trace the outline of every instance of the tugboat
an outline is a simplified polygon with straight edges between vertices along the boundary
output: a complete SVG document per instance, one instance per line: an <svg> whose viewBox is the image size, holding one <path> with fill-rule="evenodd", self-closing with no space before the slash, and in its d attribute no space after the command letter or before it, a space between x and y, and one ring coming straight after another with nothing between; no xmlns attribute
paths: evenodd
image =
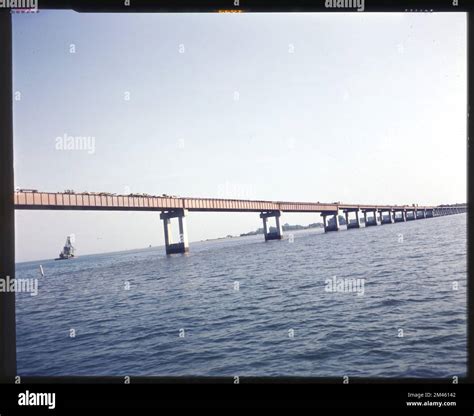
<svg viewBox="0 0 474 416"><path fill-rule="evenodd" d="M70 236L67 236L67 239L65 245L60 253L58 258L54 259L57 260L67 260L75 257L74 252L74 248L71 242L71 240Z"/></svg>

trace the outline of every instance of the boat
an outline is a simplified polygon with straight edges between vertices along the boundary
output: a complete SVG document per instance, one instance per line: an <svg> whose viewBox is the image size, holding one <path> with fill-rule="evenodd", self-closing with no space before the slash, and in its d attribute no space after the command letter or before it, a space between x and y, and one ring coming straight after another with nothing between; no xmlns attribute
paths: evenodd
<svg viewBox="0 0 474 416"><path fill-rule="evenodd" d="M75 249L72 244L71 241L71 236L67 236L66 242L64 246L62 251L59 253L59 257L54 260L67 260L75 257L74 253Z"/></svg>

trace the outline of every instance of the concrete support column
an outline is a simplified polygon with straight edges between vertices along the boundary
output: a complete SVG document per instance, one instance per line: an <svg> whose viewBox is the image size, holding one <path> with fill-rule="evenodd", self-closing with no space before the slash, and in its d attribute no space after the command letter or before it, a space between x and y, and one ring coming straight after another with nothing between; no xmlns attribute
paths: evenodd
<svg viewBox="0 0 474 416"><path fill-rule="evenodd" d="M364 225L367 226L367 213L364 209L363 213L364 217Z"/></svg>
<svg viewBox="0 0 474 416"><path fill-rule="evenodd" d="M164 229L165 247L166 253L167 255L174 254L185 253L189 251L189 244L187 232L186 221L187 210L183 209L176 209L160 213L160 219L163 220ZM173 243L172 239L171 228L171 218L178 218L179 234L179 242Z"/></svg>
<svg viewBox="0 0 474 416"><path fill-rule="evenodd" d="M379 222L377 216L377 210L373 210L373 221L372 225L377 226Z"/></svg>
<svg viewBox="0 0 474 416"><path fill-rule="evenodd" d="M267 217L264 217L262 218L263 222L263 226L264 236L266 237L268 233L268 230Z"/></svg>
<svg viewBox="0 0 474 416"><path fill-rule="evenodd" d="M393 216L394 218L394 222L406 222L406 211L404 210L400 210L398 211L394 211ZM397 218L397 213L400 213L400 216L398 217Z"/></svg>
<svg viewBox="0 0 474 416"><path fill-rule="evenodd" d="M280 213L276 216L275 217L277 231L279 234L281 240L282 234L283 236L282 227L280 221L281 212L278 212Z"/></svg>
<svg viewBox="0 0 474 416"><path fill-rule="evenodd" d="M179 233L180 243L183 243L185 246L185 251L189 251L189 243L188 239L187 226L184 214L183 215L178 217Z"/></svg>
<svg viewBox="0 0 474 416"><path fill-rule="evenodd" d="M351 211L355 213L356 221L353 223L350 222L350 211L345 211L345 216L347 225L347 229L351 229L360 228L360 221L359 214L359 210L354 210L356 211Z"/></svg>
<svg viewBox="0 0 474 416"><path fill-rule="evenodd" d="M171 221L169 218L165 218L161 220L163 220L164 232L165 248L169 247L171 243L172 245L171 228Z"/></svg>
<svg viewBox="0 0 474 416"><path fill-rule="evenodd" d="M372 218L368 218L367 215L367 211L364 211L364 213L366 221L366 227L369 226L374 226L378 225L377 215L377 211L375 210L370 210L368 211L372 212Z"/></svg>
<svg viewBox="0 0 474 416"><path fill-rule="evenodd" d="M380 212L378 210L374 210L373 213L374 225L380 225Z"/></svg>
<svg viewBox="0 0 474 416"><path fill-rule="evenodd" d="M383 214L384 210L382 210L380 211L381 219L381 223L384 224L390 224L394 222L393 216L393 212L390 210L385 211L388 213L388 218L386 219L383 218Z"/></svg>
<svg viewBox="0 0 474 416"><path fill-rule="evenodd" d="M355 226L354 224L354 228L360 228L360 211L359 209L355 211L356 221Z"/></svg>
<svg viewBox="0 0 474 416"><path fill-rule="evenodd" d="M338 231L339 231L340 224L339 226L338 210L334 213L323 213L320 215L324 217L323 218L325 232ZM327 219L328 215L330 217L329 222Z"/></svg>
<svg viewBox="0 0 474 416"><path fill-rule="evenodd" d="M323 221L324 231L327 232L328 232L328 226L327 219L327 215L323 213L321 213L322 218L323 216Z"/></svg>
<svg viewBox="0 0 474 416"><path fill-rule="evenodd" d="M333 217L335 225L335 231L339 231L340 227L339 218L339 214L337 210Z"/></svg>
<svg viewBox="0 0 474 416"><path fill-rule="evenodd" d="M283 235L280 221L281 211L272 211L268 212L261 212L260 217L263 221L263 225L264 235L265 241L274 240L281 240ZM275 227L275 231L270 231L268 226L267 219L274 216L276 225Z"/></svg>

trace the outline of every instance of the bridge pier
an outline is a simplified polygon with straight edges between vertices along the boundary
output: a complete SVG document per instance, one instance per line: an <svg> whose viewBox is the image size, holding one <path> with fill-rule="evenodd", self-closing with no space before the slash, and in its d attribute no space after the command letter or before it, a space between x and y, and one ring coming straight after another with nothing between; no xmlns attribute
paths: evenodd
<svg viewBox="0 0 474 416"><path fill-rule="evenodd" d="M160 219L163 220L164 227L165 247L167 255L174 254L185 253L189 251L189 245L187 233L186 220L187 210L183 209L176 209L160 213ZM179 227L179 242L175 243L172 242L171 227L171 218L177 218Z"/></svg>
<svg viewBox="0 0 474 416"><path fill-rule="evenodd" d="M336 211L332 213L321 213L322 218L323 216L323 220L324 228L325 232L338 231L340 227L338 215L338 211ZM327 216L332 217L328 220L327 221Z"/></svg>
<svg viewBox="0 0 474 416"><path fill-rule="evenodd" d="M406 218L408 222L409 221L415 220L417 219L417 215L416 210L407 210Z"/></svg>
<svg viewBox="0 0 474 416"><path fill-rule="evenodd" d="M416 210L415 213L416 219L424 219L425 217L425 212L422 208L421 210Z"/></svg>
<svg viewBox="0 0 474 416"><path fill-rule="evenodd" d="M426 211L426 218L433 218L434 214L433 213L433 209L429 209L427 210Z"/></svg>
<svg viewBox="0 0 474 416"><path fill-rule="evenodd" d="M394 222L406 222L406 211L404 210L396 210L398 211L394 211ZM398 217L395 215L399 212L401 215Z"/></svg>
<svg viewBox="0 0 474 416"><path fill-rule="evenodd" d="M263 226L265 241L274 240L282 240L282 229L280 221L281 211L270 211L266 212L261 212L260 217L263 221ZM269 217L274 217L276 225L276 231L270 231L268 227L267 221Z"/></svg>
<svg viewBox="0 0 474 416"><path fill-rule="evenodd" d="M353 210L347 209L349 210L344 210L345 218L347 226L347 229L351 229L360 228L360 226L359 209L355 209ZM355 213L356 221L351 223L350 220L349 216L350 212L354 212Z"/></svg>
<svg viewBox="0 0 474 416"><path fill-rule="evenodd" d="M371 226L377 226L378 224L377 214L377 210L363 210L365 222L365 225L366 227ZM368 218L367 216L367 212L372 212L372 218Z"/></svg>
<svg viewBox="0 0 474 416"><path fill-rule="evenodd" d="M379 211L380 213L381 224L390 224L394 222L392 212L393 211L389 210L382 209ZM383 214L385 212L389 213L388 214L388 219L384 219Z"/></svg>

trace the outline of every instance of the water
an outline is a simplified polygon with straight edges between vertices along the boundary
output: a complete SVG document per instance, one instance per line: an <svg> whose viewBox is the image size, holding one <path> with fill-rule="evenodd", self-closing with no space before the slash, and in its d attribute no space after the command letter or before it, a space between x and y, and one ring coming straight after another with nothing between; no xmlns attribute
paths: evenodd
<svg viewBox="0 0 474 416"><path fill-rule="evenodd" d="M117 375L284 376L448 377L465 375L467 358L466 303L467 260L466 214L410 222L323 234L316 231L294 233L294 242L282 241L263 242L262 236L190 244L190 254L165 257L163 247L117 253L79 257L71 261L46 261L17 264L17 278L39 278L38 296L17 293L17 327L18 371L20 375ZM327 292L325 281L333 277L365 279L364 294ZM39 263L43 266L45 276L41 277ZM453 282L458 282L458 290L453 290ZM70 337L73 328L77 336Z"/></svg>

